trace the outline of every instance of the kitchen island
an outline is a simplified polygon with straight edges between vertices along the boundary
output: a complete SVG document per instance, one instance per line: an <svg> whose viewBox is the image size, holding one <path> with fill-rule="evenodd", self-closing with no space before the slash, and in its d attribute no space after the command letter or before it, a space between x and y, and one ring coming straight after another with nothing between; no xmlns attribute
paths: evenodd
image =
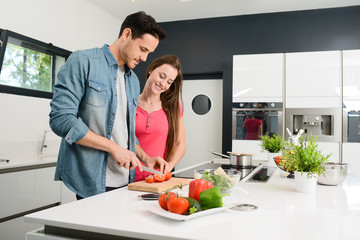
<svg viewBox="0 0 360 240"><path fill-rule="evenodd" d="M224 197L225 205L236 203L244 203L257 205L258 209L251 211L240 211L228 209L215 213L185 221L174 220L157 215L149 210L158 202L139 200L138 196L144 192L131 191L126 188L116 190L71 203L55 207L25 216L25 221L45 225L44 229L26 234L28 240L43 239L181 239L290 239L322 239L331 240L360 239L360 232L358 228L360 220L360 179L349 175L343 184L338 186L329 186L317 185L316 193L312 194L296 193L294 179L286 178L280 169L277 169L267 183L240 181L229 197ZM188 186L178 191L180 194L187 195Z"/></svg>

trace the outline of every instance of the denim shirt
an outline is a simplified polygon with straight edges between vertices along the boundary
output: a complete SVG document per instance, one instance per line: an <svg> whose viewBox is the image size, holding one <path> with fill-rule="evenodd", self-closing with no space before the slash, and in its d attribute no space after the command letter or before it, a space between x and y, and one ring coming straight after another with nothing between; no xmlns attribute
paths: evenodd
<svg viewBox="0 0 360 240"><path fill-rule="evenodd" d="M59 70L57 82L54 87L54 96L51 102L50 124L51 129L58 135L62 137L55 174L55 180L62 180L67 187L74 192L82 197L87 197L105 192L107 158L109 153L92 148L80 145L75 143L84 137L90 129L95 133L106 138L110 139L114 123L117 106L116 86L118 65L108 46L104 45L103 47L77 51L71 54L67 61ZM136 150L135 145L137 141L135 135L135 117L140 89L138 77L132 70L125 66L125 79L128 109L129 150L135 152ZM130 182L133 182L135 175L135 171L130 171Z"/></svg>

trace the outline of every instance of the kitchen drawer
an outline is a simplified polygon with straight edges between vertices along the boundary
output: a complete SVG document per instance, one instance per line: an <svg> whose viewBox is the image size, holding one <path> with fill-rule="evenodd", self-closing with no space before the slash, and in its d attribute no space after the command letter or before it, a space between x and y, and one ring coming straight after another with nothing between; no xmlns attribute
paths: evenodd
<svg viewBox="0 0 360 240"><path fill-rule="evenodd" d="M60 182L55 182L54 177L55 167L46 167L48 168L43 168L5 173L0 174L0 202L2 203L0 209L0 219L8 217L50 205L55 203L59 203L61 199L61 186Z"/></svg>
<svg viewBox="0 0 360 240"><path fill-rule="evenodd" d="M35 229L39 228L43 226L42 224L24 222L24 218L23 216L3 222L0 223L0 239L3 240L20 240L25 238L26 233Z"/></svg>
<svg viewBox="0 0 360 240"><path fill-rule="evenodd" d="M26 240L79 240L79 238L71 238L59 236L49 234L45 234L44 232L44 228L42 228L26 233Z"/></svg>

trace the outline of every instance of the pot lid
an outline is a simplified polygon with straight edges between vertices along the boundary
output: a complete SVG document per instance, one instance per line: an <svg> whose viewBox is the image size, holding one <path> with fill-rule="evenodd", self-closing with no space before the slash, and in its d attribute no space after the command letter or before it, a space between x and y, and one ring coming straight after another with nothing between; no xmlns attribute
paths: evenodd
<svg viewBox="0 0 360 240"><path fill-rule="evenodd" d="M258 154L245 153L241 153L231 152L227 152L228 154L233 155L242 156L240 155L254 156Z"/></svg>

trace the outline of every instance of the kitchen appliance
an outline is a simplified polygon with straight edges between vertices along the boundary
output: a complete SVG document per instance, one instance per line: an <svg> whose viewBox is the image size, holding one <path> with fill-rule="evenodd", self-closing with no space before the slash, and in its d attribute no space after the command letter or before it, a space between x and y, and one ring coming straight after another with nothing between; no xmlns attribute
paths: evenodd
<svg viewBox="0 0 360 240"><path fill-rule="evenodd" d="M279 102L234 102L232 107L232 139L243 140L257 140L259 139L258 135L264 135L265 133L269 133L269 135L277 134L283 136L283 123L282 119L283 113L283 103ZM261 132L256 133L252 133L253 129L247 127L248 124L244 121L249 121L257 118L257 122L261 121L262 125L261 128Z"/></svg>
<svg viewBox="0 0 360 240"><path fill-rule="evenodd" d="M286 109L285 113L286 123L286 128L288 128L293 135L297 134L301 128L304 130L304 134L312 134L318 141L323 142L340 142L340 133L341 129L340 120L340 109L334 108L313 108L309 109L297 108L293 108L291 109ZM289 131L286 137L290 137Z"/></svg>
<svg viewBox="0 0 360 240"><path fill-rule="evenodd" d="M346 142L360 142L360 111L358 110L352 110L348 111L344 108L345 115L343 119L344 130L343 133L343 141Z"/></svg>
<svg viewBox="0 0 360 240"><path fill-rule="evenodd" d="M229 156L225 155L220 153L212 152L212 154L226 158L228 158L230 161L230 166L233 168L241 167L242 168L251 168L252 166L252 156L256 154L239 153L229 152L228 151Z"/></svg>
<svg viewBox="0 0 360 240"><path fill-rule="evenodd" d="M244 180L247 182L255 182L266 183L271 177L275 171L277 169L274 167L266 166L262 166L256 170L254 170L255 173L251 175L248 179Z"/></svg>

